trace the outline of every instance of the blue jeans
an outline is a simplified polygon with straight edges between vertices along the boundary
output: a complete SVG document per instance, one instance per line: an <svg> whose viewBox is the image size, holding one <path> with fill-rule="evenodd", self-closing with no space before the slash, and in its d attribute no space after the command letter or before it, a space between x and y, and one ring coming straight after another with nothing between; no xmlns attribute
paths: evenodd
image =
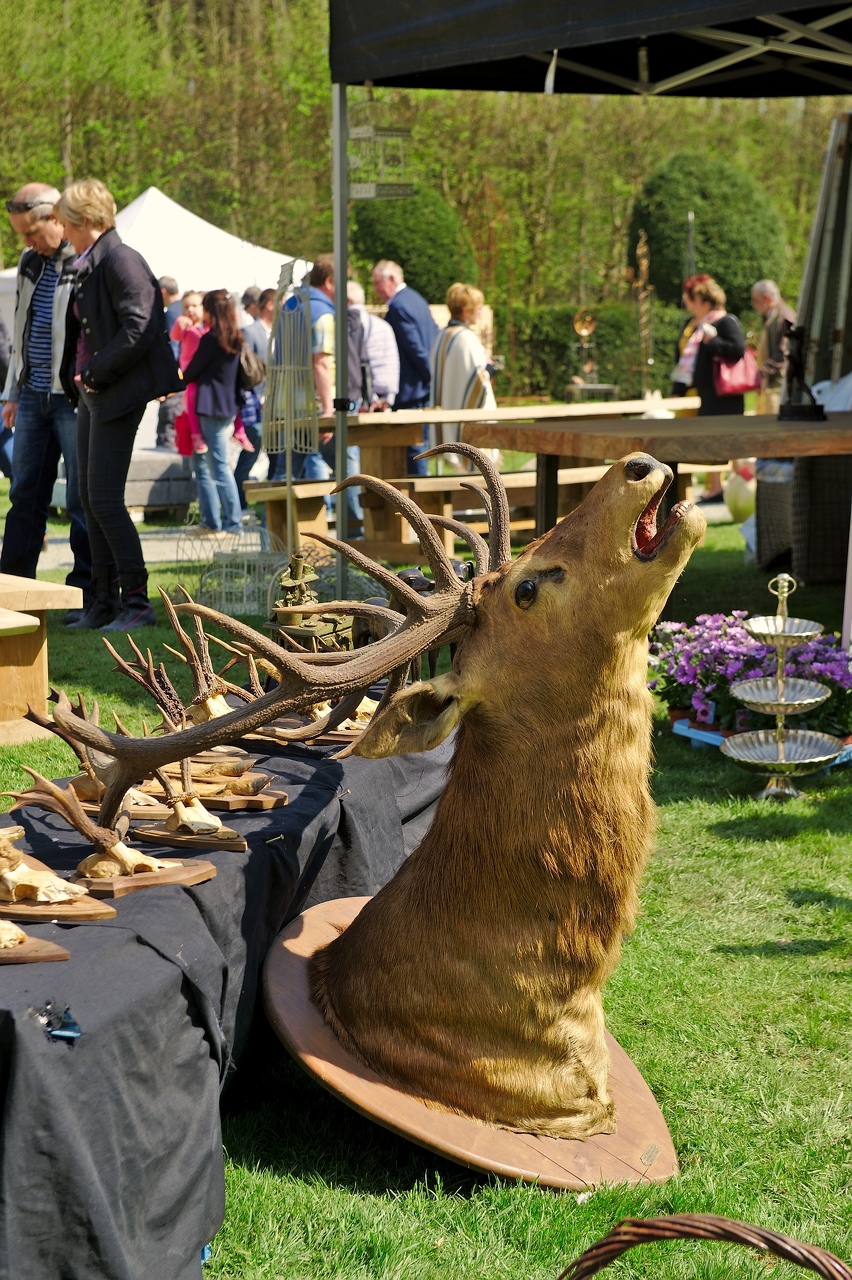
<svg viewBox="0 0 852 1280"><path fill-rule="evenodd" d="M230 467L228 456L228 442L233 418L216 418L199 414L201 433L209 451L204 454L193 453L193 465L198 494L202 523L212 529L219 530L223 528L228 532L239 532L242 528L241 520L242 512L237 485Z"/></svg>
<svg viewBox="0 0 852 1280"><path fill-rule="evenodd" d="M243 485L257 459L262 443L262 433L260 425L249 425L244 422L244 429L247 437L254 447L255 453L242 450L234 468L234 476L238 491L241 508L244 512L248 510L243 489Z"/></svg>
<svg viewBox="0 0 852 1280"><path fill-rule="evenodd" d="M407 464L407 473L411 476L428 476L428 463L426 459L417 459L416 455L429 447L429 431L428 424L424 423L423 430L423 444L415 446L407 446L406 450ZM393 406L394 410L424 408L428 406L428 398L413 402L397 403Z"/></svg>
<svg viewBox="0 0 852 1280"><path fill-rule="evenodd" d="M66 583L88 591L91 583L91 552L79 487L76 448L76 413L63 395L36 391L25 386L21 388L14 431L12 483L10 489L11 508L6 518L0 562L0 572L34 579L46 529L51 498L60 456L64 458L66 477L66 506L71 522L69 543L74 557L74 566L66 578Z"/></svg>
<svg viewBox="0 0 852 1280"><path fill-rule="evenodd" d="M333 439L325 443L320 443L319 452L305 455L294 455L293 463L294 479L313 480L325 480L335 477L335 441ZM363 512L360 500L360 491L354 488L350 488L345 491L347 506L348 537L361 537L363 530ZM360 450L358 446L347 446L347 475L354 475L360 473ZM326 497L326 507L330 514L334 510L335 498Z"/></svg>
<svg viewBox="0 0 852 1280"><path fill-rule="evenodd" d="M13 454L14 434L12 430L4 426L0 431L0 469L6 478L11 479L12 473L12 460Z"/></svg>

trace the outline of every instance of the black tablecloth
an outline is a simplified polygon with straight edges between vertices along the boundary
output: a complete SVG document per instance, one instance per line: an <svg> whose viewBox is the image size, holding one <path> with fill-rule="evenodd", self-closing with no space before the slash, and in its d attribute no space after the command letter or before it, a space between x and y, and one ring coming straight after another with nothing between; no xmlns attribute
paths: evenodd
<svg viewBox="0 0 852 1280"><path fill-rule="evenodd" d="M277 932L288 919L316 901L375 893L422 838L443 785L450 750L449 744L429 753L384 761L324 761L318 752L296 747L259 763L291 797L284 809L222 814L248 841L248 853L200 853L217 865L217 878L197 886L149 888L116 900L117 919L89 924L27 926L28 933L61 942L72 954L69 962L0 967L0 1088L3 1104L0 1158L0 1278L12 1280L199 1280L201 1250L220 1226L225 1208L218 1092L244 1044L258 992L259 969ZM28 808L0 820L25 826L27 850L58 870L76 867L84 843L58 816ZM55 1037L44 1020L67 1009L81 1032L75 1040ZM169 849L147 848L168 857Z"/></svg>

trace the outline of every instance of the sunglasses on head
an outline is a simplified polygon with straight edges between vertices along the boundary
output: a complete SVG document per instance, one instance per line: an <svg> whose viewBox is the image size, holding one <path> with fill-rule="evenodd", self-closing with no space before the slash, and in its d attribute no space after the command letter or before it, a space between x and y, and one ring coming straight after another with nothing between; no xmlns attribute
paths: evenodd
<svg viewBox="0 0 852 1280"><path fill-rule="evenodd" d="M23 201L11 199L6 201L5 205L7 212L15 214L30 212L37 208L52 208L51 201L41 198L27 201Z"/></svg>

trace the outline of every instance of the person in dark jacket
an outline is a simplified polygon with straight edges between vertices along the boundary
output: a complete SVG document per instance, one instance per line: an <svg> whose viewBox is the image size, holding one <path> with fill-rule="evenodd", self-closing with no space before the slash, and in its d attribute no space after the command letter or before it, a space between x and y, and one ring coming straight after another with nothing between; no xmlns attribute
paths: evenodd
<svg viewBox="0 0 852 1280"><path fill-rule="evenodd" d="M697 416L717 416L725 414L742 414L744 410L744 399L742 395L719 396L715 391L713 373L715 361L735 362L743 358L745 351L745 339L737 318L725 311L726 297L724 290L710 276L693 288L693 313L696 319L696 333L700 332L693 373L693 386L702 400Z"/></svg>
<svg viewBox="0 0 852 1280"><path fill-rule="evenodd" d="M430 371L430 351L438 330L425 298L405 283L403 271L399 264L389 260L380 260L373 269L372 280L376 296L388 306L386 318L396 337L400 363L399 389L393 408L399 410L426 407L429 402L431 378ZM408 446L407 453L409 474L422 475L427 473L426 459L416 460L416 456L422 449L418 446ZM424 447L428 447L428 426L424 423Z"/></svg>
<svg viewBox="0 0 852 1280"><path fill-rule="evenodd" d="M228 459L228 442L231 426L239 410L238 379L243 338L239 328L235 309L227 290L221 289L206 293L202 302L204 321L209 327L184 373L184 381L196 383L196 410L207 453L193 453L193 463L201 513L201 524L195 528L198 534L212 537L242 533L242 512L238 488Z"/></svg>
<svg viewBox="0 0 852 1280"><path fill-rule="evenodd" d="M695 324L693 339L696 343L692 383L701 400L698 417L717 416L728 414L744 414L744 395L718 395L714 385L714 366L717 360L735 362L743 358L745 351L745 339L737 318L726 312L726 293L709 275L693 287L692 293ZM710 473L710 484L706 492L705 501L723 502L720 472Z"/></svg>
<svg viewBox="0 0 852 1280"><path fill-rule="evenodd" d="M157 622L147 594L147 573L139 536L125 504L124 493L136 433L148 401L179 389L181 380L163 325L162 299L157 281L142 256L122 242L115 228L116 201L99 180L86 180L66 187L54 209L76 253L76 277L69 309L61 374L62 384L70 400L78 404L77 454L80 489L92 551L93 601L73 628L123 631Z"/></svg>

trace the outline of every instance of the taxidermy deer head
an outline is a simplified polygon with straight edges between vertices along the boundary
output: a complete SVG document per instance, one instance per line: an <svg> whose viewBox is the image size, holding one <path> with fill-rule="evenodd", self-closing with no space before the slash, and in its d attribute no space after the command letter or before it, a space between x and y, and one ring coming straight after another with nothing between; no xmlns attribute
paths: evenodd
<svg viewBox="0 0 852 1280"><path fill-rule="evenodd" d="M617 462L577 509L520 555L474 580L470 593L471 621L448 674L400 690L376 716L354 750L368 757L429 749L458 727L450 778L425 841L339 938L313 957L312 996L345 1047L384 1077L409 1092L479 1119L509 1128L575 1138L615 1129L600 993L635 917L637 884L651 844L655 818L648 788L651 700L646 688L647 636L706 524L699 511L680 502L660 530L655 517L672 472L645 454Z"/></svg>
<svg viewBox="0 0 852 1280"><path fill-rule="evenodd" d="M616 462L577 509L511 561L507 494L489 458L469 446L451 445L472 459L484 477L490 528L487 551L470 539L480 573L470 582L460 582L433 525L410 499L373 477L352 477L342 485L359 484L383 495L414 529L437 587L425 597L352 547L321 537L392 592L396 609L346 602L316 605L375 620L388 634L361 650L317 655L290 652L237 621L188 600L176 610L216 624L279 679L276 688L208 722L155 738L127 739L92 725L60 697L52 715L59 728L114 759L99 817L109 827L125 789L149 771L267 725L281 713L328 699L340 715L381 675L390 673L388 692L355 750L368 757L429 749L458 728L449 781L426 839L344 933L312 960L312 995L344 1045L384 1077L411 1092L484 1121L522 1130L579 1138L614 1128L600 991L634 922L637 886L655 825L648 786L651 700L646 688L647 635L705 527L702 515L680 502L660 529L656 517L672 472L645 454ZM458 644L451 673L404 688L407 666L430 646Z"/></svg>

